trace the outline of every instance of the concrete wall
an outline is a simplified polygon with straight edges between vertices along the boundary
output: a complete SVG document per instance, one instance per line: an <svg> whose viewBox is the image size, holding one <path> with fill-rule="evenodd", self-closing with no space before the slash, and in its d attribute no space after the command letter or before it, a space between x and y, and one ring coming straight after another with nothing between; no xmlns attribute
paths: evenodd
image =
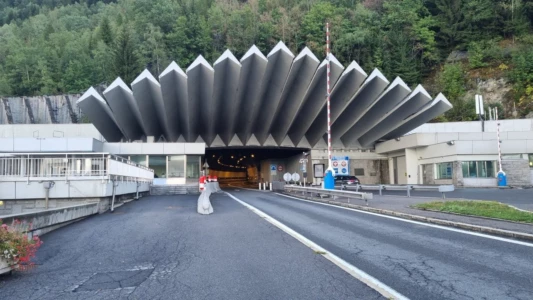
<svg viewBox="0 0 533 300"><path fill-rule="evenodd" d="M80 96L79 94L73 94L71 95L65 95L47 96L49 100L47 102L45 97L10 97L6 99L12 113L14 124L28 124L32 123L37 124L51 124L53 119L59 124L80 123L86 121L83 114L77 105L76 102ZM6 113L2 105L2 109L0 109L0 124L8 124ZM29 105L29 109L24 100L25 98ZM33 114L33 119L29 117Z"/></svg>
<svg viewBox="0 0 533 300"><path fill-rule="evenodd" d="M397 184L406 184L408 183L407 179L408 179L407 175L406 157L404 156L401 156L397 157L398 180Z"/></svg>
<svg viewBox="0 0 533 300"><path fill-rule="evenodd" d="M435 123L427 123L415 129L407 134L430 132L481 132L481 121L472 121L470 122L457 122ZM510 120L488 121L485 122L485 132L496 132L496 125L499 121L501 125L500 131L533 131L533 119L512 119Z"/></svg>
<svg viewBox="0 0 533 300"><path fill-rule="evenodd" d="M44 152L102 152L103 144L101 141L91 138L26 138L22 137L20 138L0 138L0 152L17 152L21 153Z"/></svg>
<svg viewBox="0 0 533 300"><path fill-rule="evenodd" d="M93 198L108 197L112 195L112 181L103 181L97 180L89 180L71 181L67 182L63 180L59 180L55 181L55 185L50 189L49 199L74 198L89 199ZM45 199L45 190L42 183L35 181L25 182L27 181L2 181L0 184L0 199L5 200L40 199ZM137 183L133 182L119 181L115 191L116 195L129 194L134 194L137 190ZM150 184L146 182L141 184L139 188L139 192L149 192Z"/></svg>
<svg viewBox="0 0 533 300"><path fill-rule="evenodd" d="M21 138L25 137L30 138L47 138L62 137L66 138L73 137L80 137L93 138L102 141L104 140L102 136L92 124L27 124L25 125L0 125L0 137L5 138L12 138L14 137Z"/></svg>
<svg viewBox="0 0 533 300"><path fill-rule="evenodd" d="M201 155L205 155L205 143L103 143L103 151L106 152L121 156L130 155L151 154L155 155L159 154L180 155L180 154Z"/></svg>
<svg viewBox="0 0 533 300"><path fill-rule="evenodd" d="M531 176L531 171L529 165L529 161L526 159L516 159L512 160L502 160L502 169L506 172L507 178L507 184L510 186L526 186L531 185L532 181ZM533 200L533 194L532 197Z"/></svg>

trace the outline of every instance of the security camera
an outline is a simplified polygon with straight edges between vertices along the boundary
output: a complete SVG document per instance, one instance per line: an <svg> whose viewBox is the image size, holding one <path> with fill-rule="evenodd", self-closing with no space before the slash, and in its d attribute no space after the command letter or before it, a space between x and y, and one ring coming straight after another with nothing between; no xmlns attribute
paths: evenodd
<svg viewBox="0 0 533 300"><path fill-rule="evenodd" d="M305 156L308 156L309 154L309 152L303 152L304 157Z"/></svg>
<svg viewBox="0 0 533 300"><path fill-rule="evenodd" d="M450 145L454 145L455 143L453 140L452 141L448 141L447 144Z"/></svg>

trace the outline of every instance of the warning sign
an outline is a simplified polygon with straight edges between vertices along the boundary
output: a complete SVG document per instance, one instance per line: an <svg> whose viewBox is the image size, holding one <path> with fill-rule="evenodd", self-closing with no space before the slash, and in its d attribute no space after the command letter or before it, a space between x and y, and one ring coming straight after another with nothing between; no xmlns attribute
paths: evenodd
<svg viewBox="0 0 533 300"><path fill-rule="evenodd" d="M334 167L337 167L338 166L338 162L337 161L333 161L332 163Z"/></svg>

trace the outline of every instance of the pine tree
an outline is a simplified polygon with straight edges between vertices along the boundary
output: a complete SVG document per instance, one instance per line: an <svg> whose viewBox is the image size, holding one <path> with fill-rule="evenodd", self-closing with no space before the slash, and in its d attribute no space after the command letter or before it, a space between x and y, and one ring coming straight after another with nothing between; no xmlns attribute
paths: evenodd
<svg viewBox="0 0 533 300"><path fill-rule="evenodd" d="M104 17L101 22L100 24L100 28L99 35L102 40L105 44L109 46L113 44L114 36L113 38L113 33L110 22L107 17Z"/></svg>
<svg viewBox="0 0 533 300"><path fill-rule="evenodd" d="M115 44L113 50L113 67L116 76L120 76L126 83L131 83L138 74L140 70L139 65L139 61L134 41L131 30L126 22L121 28Z"/></svg>

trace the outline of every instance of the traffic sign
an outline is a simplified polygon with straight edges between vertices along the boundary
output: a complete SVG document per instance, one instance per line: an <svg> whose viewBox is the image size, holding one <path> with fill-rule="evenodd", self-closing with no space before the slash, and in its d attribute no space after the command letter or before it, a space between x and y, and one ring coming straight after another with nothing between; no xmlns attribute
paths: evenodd
<svg viewBox="0 0 533 300"><path fill-rule="evenodd" d="M276 171L276 165L275 164L271 164L270 169L272 171Z"/></svg>
<svg viewBox="0 0 533 300"><path fill-rule="evenodd" d="M283 170L283 166L282 165L278 165L277 170L280 172L284 171Z"/></svg>
<svg viewBox="0 0 533 300"><path fill-rule="evenodd" d="M301 163L308 163L308 159L303 159L303 158L298 161Z"/></svg>
<svg viewBox="0 0 533 300"><path fill-rule="evenodd" d="M291 175L290 173L285 173L283 176L283 178L286 182L291 181L292 176Z"/></svg>
<svg viewBox="0 0 533 300"><path fill-rule="evenodd" d="M299 181L300 179L300 175L297 173L293 173L291 177L293 181Z"/></svg>
<svg viewBox="0 0 533 300"><path fill-rule="evenodd" d="M336 167L338 166L338 162L337 161L333 161L333 166Z"/></svg>
<svg viewBox="0 0 533 300"><path fill-rule="evenodd" d="M347 164L346 161L342 161L341 163L342 167L346 167Z"/></svg>

